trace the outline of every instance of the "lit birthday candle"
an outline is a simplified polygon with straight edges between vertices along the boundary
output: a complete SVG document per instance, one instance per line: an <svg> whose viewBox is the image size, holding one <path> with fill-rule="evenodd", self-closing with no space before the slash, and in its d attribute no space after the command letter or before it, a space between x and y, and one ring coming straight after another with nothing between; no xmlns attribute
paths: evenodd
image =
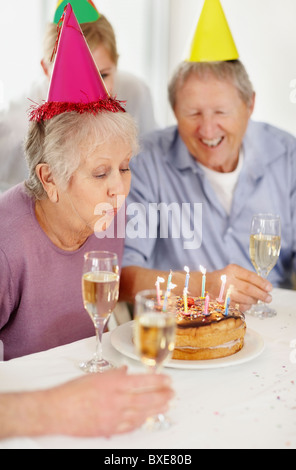
<svg viewBox="0 0 296 470"><path fill-rule="evenodd" d="M171 282L172 282L172 277L173 273L171 270L170 273L168 277L167 288L167 290L169 290Z"/></svg>
<svg viewBox="0 0 296 470"><path fill-rule="evenodd" d="M225 305L224 305L226 309L226 305L228 298L230 298L232 290L232 286L230 286L227 292L225 301Z"/></svg>
<svg viewBox="0 0 296 470"><path fill-rule="evenodd" d="M206 316L210 315L209 314L208 311L209 313L209 304L210 298L208 294L205 299L204 314Z"/></svg>
<svg viewBox="0 0 296 470"><path fill-rule="evenodd" d="M184 308L184 313L187 314L188 314L188 292L186 286L183 291Z"/></svg>
<svg viewBox="0 0 296 470"><path fill-rule="evenodd" d="M222 275L221 278L221 280L222 282L219 296L217 300L218 302L223 303L223 299L224 293L225 288L227 279L226 275Z"/></svg>
<svg viewBox="0 0 296 470"><path fill-rule="evenodd" d="M225 304L224 306L225 310L224 315L227 316L228 316L230 303L231 299L231 295L233 287L232 285L231 285L228 290L226 295Z"/></svg>
<svg viewBox="0 0 296 470"><path fill-rule="evenodd" d="M155 285L156 287L157 296L157 300L159 307L161 304L161 298L160 283L166 282L164 281L166 280L160 277L157 277L157 280Z"/></svg>
<svg viewBox="0 0 296 470"><path fill-rule="evenodd" d="M167 289L166 290L165 297L163 305L163 312L166 312L168 299L172 288L174 288L171 286L177 287L172 284L172 276L173 274L171 270L170 273L168 277Z"/></svg>
<svg viewBox="0 0 296 470"><path fill-rule="evenodd" d="M200 270L203 276L202 277L202 288L201 297L204 298L205 296L206 277L206 268L205 268L202 266L200 266Z"/></svg>
<svg viewBox="0 0 296 470"><path fill-rule="evenodd" d="M172 290L178 286L176 285L172 283L171 282L167 289L165 296L162 312L163 310L164 314L167 310L167 306L169 297L170 297L171 291Z"/></svg>
<svg viewBox="0 0 296 470"><path fill-rule="evenodd" d="M224 315L227 316L228 316L229 312L230 301L231 301L230 297L228 297L226 301L225 310Z"/></svg>
<svg viewBox="0 0 296 470"><path fill-rule="evenodd" d="M187 292L189 288L190 272L190 271L188 267L186 266L185 265L184 269L186 273L185 287L187 290Z"/></svg>

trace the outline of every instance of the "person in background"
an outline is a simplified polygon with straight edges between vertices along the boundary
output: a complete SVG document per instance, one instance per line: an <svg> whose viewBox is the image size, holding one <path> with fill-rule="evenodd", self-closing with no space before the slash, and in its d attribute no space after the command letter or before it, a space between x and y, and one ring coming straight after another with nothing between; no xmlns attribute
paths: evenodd
<svg viewBox="0 0 296 470"><path fill-rule="evenodd" d="M130 209L121 281L121 299L132 301L139 288L151 288L155 283L158 275L167 280L169 270L174 270L173 283L178 285L181 293L184 286L185 275L184 266L188 266L191 272L189 290L191 295L200 295L202 283L201 265L206 271L206 289L214 299L218 297L221 284L221 275L227 275L227 288L232 285L232 302L239 304L242 310L246 310L259 300L270 303L272 286L291 288L291 280L296 264L296 139L287 133L267 124L254 122L251 118L255 103L255 94L246 70L240 60L219 1L206 0L193 43L189 59L181 64L173 77L169 87L170 102L177 120L177 126L158 131L146 137L142 143L142 152L132 161L131 168L133 176L131 191L127 201L128 207L137 204L141 209L138 214ZM282 247L279 261L270 275L270 283L253 272L249 251L250 231L252 216L260 212L280 214L282 223ZM142 227L141 236L137 236L136 227ZM185 210L184 203L190 204L190 212ZM159 207L158 212L152 212L153 207ZM212 32L213 41L208 40ZM219 29L221 37L216 36Z"/></svg>
<svg viewBox="0 0 296 470"><path fill-rule="evenodd" d="M109 92L119 100L125 102L125 110L133 116L138 126L140 136L157 128L154 114L151 94L147 85L139 78L132 74L118 69L119 54L118 53L115 33L112 26L105 16L98 12L93 2L85 0L72 0L71 3L86 39ZM21 182L28 176L23 147L24 140L28 127L26 116L29 108L33 103L39 103L46 99L49 81L51 76L53 64L52 58L58 35L58 23L68 2L69 1L58 1L53 23L48 24L44 38L44 51L41 63L45 76L43 82L34 85L31 92L10 105L9 109L0 114L0 192L12 186Z"/></svg>

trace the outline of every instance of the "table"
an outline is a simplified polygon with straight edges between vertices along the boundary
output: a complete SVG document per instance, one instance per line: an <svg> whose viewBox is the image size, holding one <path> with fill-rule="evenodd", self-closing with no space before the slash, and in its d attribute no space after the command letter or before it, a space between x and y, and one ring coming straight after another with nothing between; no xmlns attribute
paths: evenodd
<svg viewBox="0 0 296 470"><path fill-rule="evenodd" d="M129 434L114 437L110 439L81 439L64 436L53 436L30 439L13 439L0 442L0 449L21 448L144 449L273 448L296 449L296 291L275 290L273 304L278 312L278 317L262 320L247 316L247 326L261 334L265 341L265 351L251 362L226 368L207 370L193 370L165 369L172 378L176 395L169 414L174 425L168 431L149 432L141 429ZM90 357L94 349L94 337L85 340L44 352L21 358L5 363L0 363L0 392L39 389L56 385L81 375L78 365L79 361ZM141 364L118 353L111 344L109 332L104 337L105 356L119 365L127 364L131 373L143 370Z"/></svg>

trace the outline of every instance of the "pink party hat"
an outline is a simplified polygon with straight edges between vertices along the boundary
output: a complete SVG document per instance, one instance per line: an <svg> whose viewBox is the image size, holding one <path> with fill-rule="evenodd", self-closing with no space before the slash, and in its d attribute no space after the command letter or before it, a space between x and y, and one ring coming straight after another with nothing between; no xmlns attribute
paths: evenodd
<svg viewBox="0 0 296 470"><path fill-rule="evenodd" d="M72 8L71 4L68 3L63 14L58 26L59 33L56 47L57 51L50 84L47 101L40 106L33 108L30 113L30 120L38 122L49 119L62 113L74 111L78 113L84 113L86 112L95 114L101 111L109 111L114 112L125 111L120 102L110 96L99 71L95 63L87 43Z"/></svg>

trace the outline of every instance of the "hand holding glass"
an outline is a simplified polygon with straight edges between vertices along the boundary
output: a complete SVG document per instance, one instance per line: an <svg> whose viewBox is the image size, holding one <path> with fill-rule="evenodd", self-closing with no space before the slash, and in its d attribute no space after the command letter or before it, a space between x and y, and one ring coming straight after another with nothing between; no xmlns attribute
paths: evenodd
<svg viewBox="0 0 296 470"><path fill-rule="evenodd" d="M107 360L103 359L102 350L102 334L115 307L119 296L119 271L117 255L109 252L94 252L85 253L82 281L82 289L84 305L94 324L96 332L96 351L92 360L88 362L80 364L81 369L86 372L91 373L103 372L113 367Z"/></svg>
<svg viewBox="0 0 296 470"><path fill-rule="evenodd" d="M266 279L271 271L277 263L279 257L281 246L281 228L280 217L270 214L260 214L253 217L251 226L250 247L250 257L258 275L259 275ZM276 311L272 309L259 300L258 304L253 306L247 313L262 318L272 317L276 315Z"/></svg>

